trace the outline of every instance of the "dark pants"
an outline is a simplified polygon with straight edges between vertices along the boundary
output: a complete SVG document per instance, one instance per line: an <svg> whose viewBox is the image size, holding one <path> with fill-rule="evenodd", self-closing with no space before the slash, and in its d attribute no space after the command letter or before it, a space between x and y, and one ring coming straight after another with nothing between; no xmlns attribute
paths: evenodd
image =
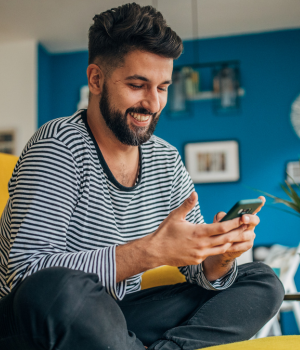
<svg viewBox="0 0 300 350"><path fill-rule="evenodd" d="M224 291L208 291L198 286L185 283L148 289L127 295L122 301L117 302L105 292L96 275L59 267L44 269L27 278L8 295L0 300L0 350L35 350L39 349L72 350L144 350L144 344L153 350L190 350L249 339L271 318L276 314L283 300L284 292L282 284L270 268L262 263L251 263L240 266L238 276L234 284Z"/></svg>

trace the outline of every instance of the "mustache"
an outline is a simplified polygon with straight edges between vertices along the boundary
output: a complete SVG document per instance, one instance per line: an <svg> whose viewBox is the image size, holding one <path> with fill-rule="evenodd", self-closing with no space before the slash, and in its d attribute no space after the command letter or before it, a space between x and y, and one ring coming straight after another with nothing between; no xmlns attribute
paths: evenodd
<svg viewBox="0 0 300 350"><path fill-rule="evenodd" d="M155 113L153 113L148 110L144 108L130 108L128 109L127 109L126 113L131 113L142 114L154 116L157 114Z"/></svg>

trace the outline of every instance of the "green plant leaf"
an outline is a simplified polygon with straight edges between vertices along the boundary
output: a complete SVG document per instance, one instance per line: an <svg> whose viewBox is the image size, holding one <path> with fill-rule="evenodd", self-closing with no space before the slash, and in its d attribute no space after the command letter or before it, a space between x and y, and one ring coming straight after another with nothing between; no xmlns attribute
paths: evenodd
<svg viewBox="0 0 300 350"><path fill-rule="evenodd" d="M300 199L298 195L294 189L292 187L287 181L285 181L287 186L289 189L291 194L290 197L299 208L300 208Z"/></svg>
<svg viewBox="0 0 300 350"><path fill-rule="evenodd" d="M264 205L273 209L279 210L290 214L295 216L300 217L300 214L295 213L289 210L284 209L276 206L276 207L272 204L266 204Z"/></svg>
<svg viewBox="0 0 300 350"><path fill-rule="evenodd" d="M297 212L299 212L300 214L300 208L296 207L298 206L296 205L292 202L276 197L275 198L275 203L282 203L291 208Z"/></svg>
<svg viewBox="0 0 300 350"><path fill-rule="evenodd" d="M281 188L292 201L289 201L272 195L263 191L259 190L249 187L251 189L264 194L266 196L274 199L274 203L281 203L289 207L294 210L298 213L300 213L300 197L288 181L285 181L286 187L284 184L280 184ZM287 175L297 187L299 190L300 188L300 187L288 173L287 174ZM300 216L300 215L292 213L288 211L281 209L283 211L293 214L297 216ZM299 165L300 163L300 158L299 160ZM280 208L275 208L278 209Z"/></svg>
<svg viewBox="0 0 300 350"><path fill-rule="evenodd" d="M286 193L289 198L293 199L291 194L287 188L282 184L280 184L280 186L285 193Z"/></svg>
<svg viewBox="0 0 300 350"><path fill-rule="evenodd" d="M255 191L259 192L270 198L274 199L274 203L277 204L277 203L281 203L289 207L299 213L300 213L300 206L298 206L293 202L274 196L266 192L254 188L248 187ZM281 185L286 194L291 198L291 194L288 189ZM298 217L298 213L293 215L297 215Z"/></svg>
<svg viewBox="0 0 300 350"><path fill-rule="evenodd" d="M286 173L288 177L292 180L293 184L300 190L300 187L288 173Z"/></svg>
<svg viewBox="0 0 300 350"><path fill-rule="evenodd" d="M300 208L300 202L299 198L297 194L291 187L287 182L287 189L284 185L280 184L280 185L282 189L288 196L292 201L291 203L292 203L298 208Z"/></svg>
<svg viewBox="0 0 300 350"><path fill-rule="evenodd" d="M246 187L253 190L261 193L271 198L275 199L276 197L263 191L256 189L251 187L245 186Z"/></svg>

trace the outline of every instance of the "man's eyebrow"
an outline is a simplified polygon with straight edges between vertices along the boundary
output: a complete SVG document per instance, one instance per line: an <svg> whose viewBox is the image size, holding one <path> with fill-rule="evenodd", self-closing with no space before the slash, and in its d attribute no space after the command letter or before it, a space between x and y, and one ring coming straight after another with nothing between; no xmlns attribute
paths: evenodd
<svg viewBox="0 0 300 350"><path fill-rule="evenodd" d="M147 78L146 77L135 74L136 75L129 76L124 79L127 80L141 80L147 82L151 81ZM167 80L162 83L163 84L171 84L172 82L172 80Z"/></svg>

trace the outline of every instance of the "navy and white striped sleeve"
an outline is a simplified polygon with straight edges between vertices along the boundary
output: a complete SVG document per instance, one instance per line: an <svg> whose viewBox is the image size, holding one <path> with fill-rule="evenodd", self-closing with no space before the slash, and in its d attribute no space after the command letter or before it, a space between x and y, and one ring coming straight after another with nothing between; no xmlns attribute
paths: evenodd
<svg viewBox="0 0 300 350"><path fill-rule="evenodd" d="M197 284L206 289L211 290L221 290L226 289L232 285L236 278L238 271L236 259L231 269L222 277L214 281L208 281L203 270L202 263L198 265L191 265L179 267L180 272L185 275L186 279L189 283ZM195 189L192 181L186 169L181 160L180 156L178 155L175 170L172 193L172 210L180 206L190 195ZM199 203L197 203L195 207L187 214L186 220L198 224L205 224L203 217L200 211Z"/></svg>
<svg viewBox="0 0 300 350"><path fill-rule="evenodd" d="M72 239L68 233L69 222L80 195L81 176L71 151L63 142L55 138L41 139L31 143L23 153L16 167L9 185L10 198L7 207L7 213L11 218L11 239L6 283L11 289L28 276L39 270L49 267L60 266L97 274L102 284L110 295L117 299L121 299L125 296L126 280L116 284L115 245L93 250L79 251L67 251L67 240Z"/></svg>

